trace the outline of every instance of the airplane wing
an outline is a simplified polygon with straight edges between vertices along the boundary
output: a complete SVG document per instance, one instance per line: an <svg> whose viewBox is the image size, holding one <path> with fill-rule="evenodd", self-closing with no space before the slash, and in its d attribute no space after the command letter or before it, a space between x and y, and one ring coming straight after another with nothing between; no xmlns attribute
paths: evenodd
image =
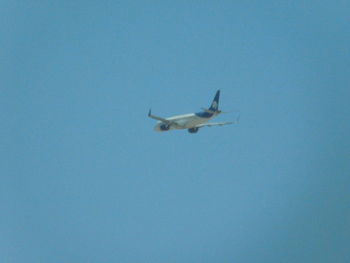
<svg viewBox="0 0 350 263"><path fill-rule="evenodd" d="M164 118L156 116L151 114L151 110L150 108L148 115L150 118L160 121L167 124L171 124L172 122L168 120L167 120Z"/></svg>
<svg viewBox="0 0 350 263"><path fill-rule="evenodd" d="M197 128L208 127L217 126L221 126L235 123L233 122L220 122L216 123L206 123L195 126Z"/></svg>

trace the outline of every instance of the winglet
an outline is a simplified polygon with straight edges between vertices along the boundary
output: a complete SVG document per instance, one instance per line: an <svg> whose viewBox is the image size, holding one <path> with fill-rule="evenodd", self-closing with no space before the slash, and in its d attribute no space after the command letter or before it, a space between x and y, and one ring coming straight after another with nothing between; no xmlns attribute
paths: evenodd
<svg viewBox="0 0 350 263"><path fill-rule="evenodd" d="M150 118L151 114L151 109L149 109L148 117L149 116Z"/></svg>
<svg viewBox="0 0 350 263"><path fill-rule="evenodd" d="M239 123L240 119L240 111L236 120L236 123Z"/></svg>

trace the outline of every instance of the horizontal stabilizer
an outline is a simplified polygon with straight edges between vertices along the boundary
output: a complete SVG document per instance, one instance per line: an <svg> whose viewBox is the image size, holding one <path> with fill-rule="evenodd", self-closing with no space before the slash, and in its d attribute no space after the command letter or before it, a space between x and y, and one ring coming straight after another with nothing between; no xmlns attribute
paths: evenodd
<svg viewBox="0 0 350 263"><path fill-rule="evenodd" d="M215 112L214 111L210 110L211 109L201 108L203 111L211 114Z"/></svg>

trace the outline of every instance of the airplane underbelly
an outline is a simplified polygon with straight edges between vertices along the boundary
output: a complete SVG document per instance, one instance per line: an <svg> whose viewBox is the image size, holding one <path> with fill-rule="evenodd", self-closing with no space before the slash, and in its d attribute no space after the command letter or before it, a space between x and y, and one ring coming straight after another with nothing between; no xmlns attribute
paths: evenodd
<svg viewBox="0 0 350 263"><path fill-rule="evenodd" d="M198 125L206 122L207 120L202 118L196 117L192 117L194 118L189 119L185 122L183 126L187 129L190 128L194 127Z"/></svg>
<svg viewBox="0 0 350 263"><path fill-rule="evenodd" d="M208 120L211 118L203 118L196 116L192 116L174 121L174 123L169 126L161 122L158 122L154 129L154 130L159 131L165 131L177 129L188 129L196 127L198 125L208 122Z"/></svg>

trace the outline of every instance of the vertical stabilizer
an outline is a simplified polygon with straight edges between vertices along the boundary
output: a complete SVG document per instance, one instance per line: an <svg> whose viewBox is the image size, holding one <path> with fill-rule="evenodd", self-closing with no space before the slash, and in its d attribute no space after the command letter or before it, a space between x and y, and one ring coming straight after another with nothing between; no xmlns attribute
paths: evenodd
<svg viewBox="0 0 350 263"><path fill-rule="evenodd" d="M216 94L210 107L209 110L214 112L218 111L219 101L220 94L220 90L219 89L216 93Z"/></svg>

